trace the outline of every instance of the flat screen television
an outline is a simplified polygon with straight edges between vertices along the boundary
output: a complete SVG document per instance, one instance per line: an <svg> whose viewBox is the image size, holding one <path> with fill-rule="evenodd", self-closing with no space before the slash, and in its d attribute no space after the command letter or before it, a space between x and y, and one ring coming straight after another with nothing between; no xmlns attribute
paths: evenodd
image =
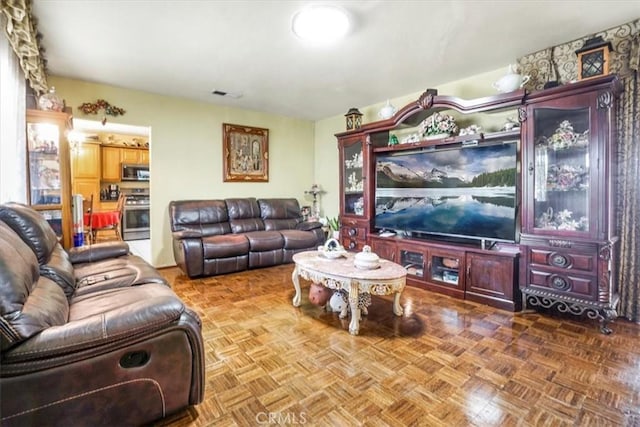
<svg viewBox="0 0 640 427"><path fill-rule="evenodd" d="M513 242L516 238L517 208L516 186L517 174L517 140L483 144L416 151L407 151L388 153L379 153L376 158L375 223L376 228L408 233L414 236L455 238Z"/></svg>

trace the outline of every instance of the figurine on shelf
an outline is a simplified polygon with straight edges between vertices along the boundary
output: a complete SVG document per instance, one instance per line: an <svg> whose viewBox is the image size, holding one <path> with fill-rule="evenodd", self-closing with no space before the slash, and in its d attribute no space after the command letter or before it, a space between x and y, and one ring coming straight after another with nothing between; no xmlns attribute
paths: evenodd
<svg viewBox="0 0 640 427"><path fill-rule="evenodd" d="M508 117L501 130L506 131L510 131L515 130L519 128L519 122L515 119L511 117Z"/></svg>
<svg viewBox="0 0 640 427"><path fill-rule="evenodd" d="M572 124L567 120L563 120L558 126L553 135L546 140L550 148L557 151L575 147L584 147L588 145L589 141L589 131L587 130L582 133L575 133Z"/></svg>
<svg viewBox="0 0 640 427"><path fill-rule="evenodd" d="M412 134L407 136L402 139L401 144L406 144L410 143L419 142L420 140L420 138L418 134Z"/></svg>
<svg viewBox="0 0 640 427"><path fill-rule="evenodd" d="M472 135L479 134L483 131L482 130L481 126L474 124L471 125L465 128L460 129L459 135L461 136L468 135Z"/></svg>

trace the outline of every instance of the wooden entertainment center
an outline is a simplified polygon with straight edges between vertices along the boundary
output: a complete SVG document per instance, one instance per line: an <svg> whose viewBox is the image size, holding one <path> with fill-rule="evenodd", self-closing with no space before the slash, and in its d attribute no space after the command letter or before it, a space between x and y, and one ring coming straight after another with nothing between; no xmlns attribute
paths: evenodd
<svg viewBox="0 0 640 427"><path fill-rule="evenodd" d="M618 77L611 75L533 92L519 91L471 100L438 95L436 90L428 90L389 119L363 125L357 129L337 134L340 164L340 240L345 249L358 250L368 244L380 256L403 265L407 270L407 284L513 311L521 310L524 306L549 308L602 321L602 333L608 333L607 323L617 316L618 295L615 280L615 258L618 240L614 209L616 152L615 147L615 105L619 89ZM496 211L513 213L510 238L484 238L482 234L461 235L446 230L442 233L412 228L375 226L384 213L393 212L399 219L410 214L414 219L435 209L453 209L457 200L489 206L495 199L476 196L489 189L466 180L474 173L457 181L477 192L458 196L454 189L436 196L424 196L433 189L428 185L402 182L392 203L375 181L386 179L383 159L437 151L448 152L450 157L475 155L467 147L516 146L514 185L510 185L513 197L504 197L491 207ZM423 136L423 121L436 113L453 116L463 135ZM425 182L431 179L450 179L446 171L451 169L423 171L418 166L415 181ZM452 213L451 222L470 220Z"/></svg>

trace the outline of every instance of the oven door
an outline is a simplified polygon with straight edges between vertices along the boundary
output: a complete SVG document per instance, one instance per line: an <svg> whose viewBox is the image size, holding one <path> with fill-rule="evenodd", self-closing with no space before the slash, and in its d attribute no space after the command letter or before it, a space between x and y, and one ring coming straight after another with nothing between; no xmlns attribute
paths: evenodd
<svg viewBox="0 0 640 427"><path fill-rule="evenodd" d="M133 240L150 239L150 210L148 205L137 205L139 206L131 205L129 206L125 205L123 210L122 229L123 240Z"/></svg>

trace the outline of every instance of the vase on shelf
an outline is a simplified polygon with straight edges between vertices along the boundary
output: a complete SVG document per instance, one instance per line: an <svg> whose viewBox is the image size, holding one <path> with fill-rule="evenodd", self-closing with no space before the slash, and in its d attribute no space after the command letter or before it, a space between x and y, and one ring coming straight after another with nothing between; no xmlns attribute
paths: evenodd
<svg viewBox="0 0 640 427"><path fill-rule="evenodd" d="M39 109L47 111L54 111L59 112L63 111L65 106L63 100L57 95L55 91L55 87L51 87L48 92L40 96L38 100Z"/></svg>
<svg viewBox="0 0 640 427"><path fill-rule="evenodd" d="M385 120L391 118L396 112L397 111L395 107L391 104L389 100L387 100L385 105L382 107L378 113L378 117L381 119Z"/></svg>

